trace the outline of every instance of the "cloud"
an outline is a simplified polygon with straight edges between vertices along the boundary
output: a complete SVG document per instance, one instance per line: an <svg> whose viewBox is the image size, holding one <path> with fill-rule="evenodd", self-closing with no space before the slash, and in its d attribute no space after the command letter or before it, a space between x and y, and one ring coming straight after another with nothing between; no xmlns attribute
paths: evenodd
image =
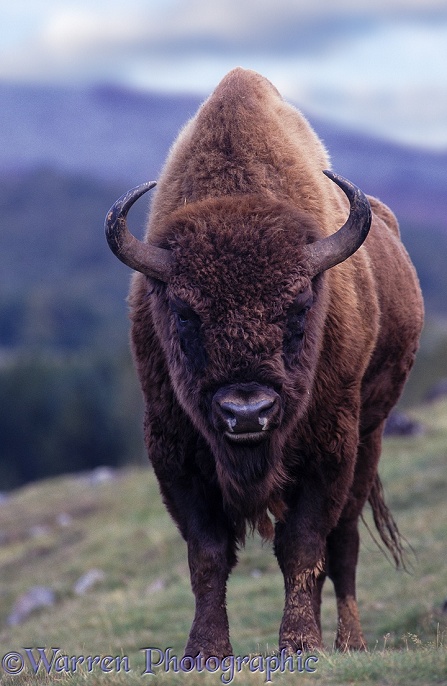
<svg viewBox="0 0 447 686"><path fill-rule="evenodd" d="M331 47L332 42L355 31L363 31L372 21L403 17L427 17L437 15L442 12L447 16L446 0L338 0L335 5L332 0L317 0L310 3L297 0L222 0L149 0L83 0L59 2L52 0L15 0L11 7L0 8L0 19L7 35L9 26L16 37L16 56L21 56L20 63L29 67L51 69L51 58L70 58L78 61L79 68L85 68L86 58L96 54L99 59L103 50L112 58L119 53L141 52L147 55L159 53L189 54L200 51L204 52L227 50L300 53ZM18 29L20 22L25 29L21 44ZM58 71L58 64L52 66Z"/></svg>
<svg viewBox="0 0 447 686"><path fill-rule="evenodd" d="M297 59L287 71L289 81L283 90L310 113L334 119L345 125L374 132L404 143L414 143L427 147L447 147L447 75L444 67L447 62L447 21L435 25L407 22L379 25L366 36L355 38L330 54Z"/></svg>
<svg viewBox="0 0 447 686"><path fill-rule="evenodd" d="M117 13L104 16L102 12L86 8L60 6L49 18L38 37L38 42L43 50L56 56L65 54L82 56L83 51L98 51L106 46L110 51L113 45L126 44L136 39L141 39L144 31L136 18L133 20Z"/></svg>

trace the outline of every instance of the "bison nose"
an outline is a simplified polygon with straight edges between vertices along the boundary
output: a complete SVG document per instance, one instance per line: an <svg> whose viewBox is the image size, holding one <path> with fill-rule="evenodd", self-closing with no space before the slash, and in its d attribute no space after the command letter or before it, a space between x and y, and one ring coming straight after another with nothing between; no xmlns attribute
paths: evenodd
<svg viewBox="0 0 447 686"><path fill-rule="evenodd" d="M216 428L225 433L227 437L235 439L254 434L258 434L255 438L264 437L261 432L265 432L274 427L279 415L280 406L278 394L272 389L255 384L243 384L221 388L213 397L213 417Z"/></svg>

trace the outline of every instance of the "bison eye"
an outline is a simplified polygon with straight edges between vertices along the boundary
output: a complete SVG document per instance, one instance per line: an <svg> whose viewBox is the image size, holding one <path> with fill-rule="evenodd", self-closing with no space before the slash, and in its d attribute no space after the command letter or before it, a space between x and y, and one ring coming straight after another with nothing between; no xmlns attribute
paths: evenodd
<svg viewBox="0 0 447 686"><path fill-rule="evenodd" d="M292 303L288 310L286 320L286 325L283 344L284 352L290 356L300 351L305 331L306 320L306 316L312 305L313 298L311 293L307 293L298 295L296 300Z"/></svg>
<svg viewBox="0 0 447 686"><path fill-rule="evenodd" d="M178 336L181 349L187 359L189 366L194 368L197 371L205 365L206 357L202 339L202 326L200 318L189 305L178 299L172 299L170 302L170 308L174 316Z"/></svg>
<svg viewBox="0 0 447 686"><path fill-rule="evenodd" d="M201 323L199 316L185 303L177 299L170 302L170 306L175 318L176 323L179 334L183 331L200 331Z"/></svg>
<svg viewBox="0 0 447 686"><path fill-rule="evenodd" d="M181 327L185 327L189 322L191 318L187 314L179 313L174 313L176 314L177 322Z"/></svg>

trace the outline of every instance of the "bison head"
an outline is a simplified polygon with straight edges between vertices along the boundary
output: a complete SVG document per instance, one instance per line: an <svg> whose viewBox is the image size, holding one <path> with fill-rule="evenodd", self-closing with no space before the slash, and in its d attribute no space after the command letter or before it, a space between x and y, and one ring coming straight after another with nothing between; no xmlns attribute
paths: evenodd
<svg viewBox="0 0 447 686"><path fill-rule="evenodd" d="M345 192L350 202L350 215L344 226L331 236L323 237L314 219L298 210L289 202L248 195L211 198L184 205L167 218L163 231L165 243L161 248L139 241L127 230L126 217L132 203L155 184L145 184L131 191L115 203L106 218L106 232L110 248L123 262L151 279L152 289L150 304L154 325L164 352L176 396L193 423L211 446L217 473L226 502L256 523L269 506L273 511L276 491L285 479L281 456L287 437L308 406L322 339L327 306L324 272L351 256L365 240L371 221L369 203L361 191L348 181L330 172L324 172Z"/></svg>

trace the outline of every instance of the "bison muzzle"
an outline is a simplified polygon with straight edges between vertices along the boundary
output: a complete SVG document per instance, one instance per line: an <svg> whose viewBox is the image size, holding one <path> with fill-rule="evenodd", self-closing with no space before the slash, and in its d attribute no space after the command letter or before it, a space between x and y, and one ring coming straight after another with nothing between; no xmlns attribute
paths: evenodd
<svg viewBox="0 0 447 686"><path fill-rule="evenodd" d="M264 440L270 431L278 427L281 412L280 397L274 390L256 383L225 386L219 389L213 397L212 406L212 417L215 428L220 431L231 441L242 443L254 443Z"/></svg>
<svg viewBox="0 0 447 686"><path fill-rule="evenodd" d="M142 242L130 233L125 219L133 203L156 184L147 183L126 193L112 208L106 217L106 234L113 253L135 271L129 298L132 327L132 350L145 401L144 440L167 507L186 542L196 610L185 654L222 657L232 653L226 607L226 584L249 526L272 542L284 578L285 603L278 648L291 651L321 647L320 596L327 575L334 584L338 611L337 648L362 649L366 647L357 609L355 581L359 544L358 521L368 500L383 542L399 565L402 551L398 530L384 500L378 469L384 422L399 397L414 360L423 319L423 308L417 277L400 239L396 218L385 205L329 169L326 150L301 113L285 102L265 77L238 68L228 74L180 134L169 155L155 191L145 238Z"/></svg>

